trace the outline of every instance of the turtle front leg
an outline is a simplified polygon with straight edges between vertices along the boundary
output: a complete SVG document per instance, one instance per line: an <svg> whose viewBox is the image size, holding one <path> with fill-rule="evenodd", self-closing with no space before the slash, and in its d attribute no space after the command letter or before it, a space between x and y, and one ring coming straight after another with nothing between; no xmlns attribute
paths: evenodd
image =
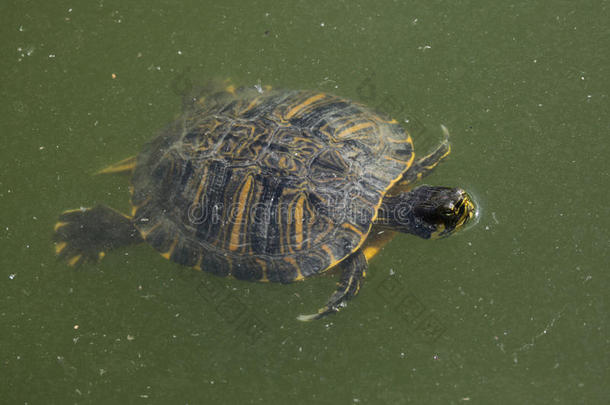
<svg viewBox="0 0 610 405"><path fill-rule="evenodd" d="M367 261L361 249L348 257L338 265L342 267L342 272L340 280L337 290L333 293L325 306L319 309L316 314L304 315L300 315L296 318L301 321L309 321L322 318L327 315L338 311L344 302L353 297L358 293L360 286L365 274L367 266Z"/></svg>
<svg viewBox="0 0 610 405"><path fill-rule="evenodd" d="M140 235L130 218L104 205L99 205L92 208L71 210L62 213L54 228L54 234L55 250L58 257L66 260L70 266L77 266L85 262L95 262L102 258L106 252L120 246L142 242Z"/></svg>
<svg viewBox="0 0 610 405"><path fill-rule="evenodd" d="M401 186L405 186L419 180L427 175L445 158L450 154L451 148L449 138L449 133L447 129L444 125L441 125L442 130L444 135L444 139L434 151L428 155L423 157L416 162L404 173L402 178L397 185Z"/></svg>

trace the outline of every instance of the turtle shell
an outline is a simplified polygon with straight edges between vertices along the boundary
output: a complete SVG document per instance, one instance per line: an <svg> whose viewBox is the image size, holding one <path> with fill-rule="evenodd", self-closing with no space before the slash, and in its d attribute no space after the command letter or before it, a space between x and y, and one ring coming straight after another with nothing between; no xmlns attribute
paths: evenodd
<svg viewBox="0 0 610 405"><path fill-rule="evenodd" d="M253 89L231 93L226 92L209 97L199 106L186 113L145 146L138 158L132 182L132 200L134 221L143 238L168 259L220 275L258 281L292 282L329 269L359 248L367 237L384 195L409 167L414 157L411 139L395 120L388 120L357 103L328 94L305 91L270 91L261 93Z"/></svg>

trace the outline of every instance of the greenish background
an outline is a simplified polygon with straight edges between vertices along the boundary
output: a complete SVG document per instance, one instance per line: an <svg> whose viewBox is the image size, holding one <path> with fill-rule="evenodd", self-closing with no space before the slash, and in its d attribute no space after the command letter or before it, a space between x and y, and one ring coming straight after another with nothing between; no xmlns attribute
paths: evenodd
<svg viewBox="0 0 610 405"><path fill-rule="evenodd" d="M1 112L0 185L0 403L138 403L391 404L414 403L608 403L610 396L609 214L609 1L534 1L262 1L184 2L99 0L92 2L44 1L3 1L0 7ZM325 276L286 286L245 283L197 273L166 261L146 245L118 250L99 263L75 270L55 259L51 239L53 224L61 210L103 202L124 210L128 207L127 179L120 176L91 176L98 168L136 153L149 138L181 112L182 95L191 87L225 76L242 85L270 84L276 87L318 89L362 101L392 115L411 130L420 154L432 148L441 139L440 122L452 130L453 154L425 181L464 187L476 197L481 211L478 224L446 240L428 241L400 235L371 264L367 284L343 312L318 322L300 324L294 316L315 310L331 294L335 279Z"/></svg>

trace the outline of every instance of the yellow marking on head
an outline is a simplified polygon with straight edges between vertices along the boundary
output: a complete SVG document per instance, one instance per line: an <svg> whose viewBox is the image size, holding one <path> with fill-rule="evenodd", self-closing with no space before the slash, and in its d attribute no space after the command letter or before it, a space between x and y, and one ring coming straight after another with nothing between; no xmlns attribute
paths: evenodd
<svg viewBox="0 0 610 405"><path fill-rule="evenodd" d="M467 199L465 203L466 204L467 204L469 214L469 218L472 218L476 213L476 208L473 202L469 199Z"/></svg>
<svg viewBox="0 0 610 405"><path fill-rule="evenodd" d="M226 91L234 95L235 95L235 90L236 92L235 86L232 84L228 85L225 89L225 91Z"/></svg>
<svg viewBox="0 0 610 405"><path fill-rule="evenodd" d="M54 231L56 231L60 228L68 224L66 223L68 222L57 222L54 226Z"/></svg>
<svg viewBox="0 0 610 405"><path fill-rule="evenodd" d="M358 124L343 130L336 135L336 137L341 138L363 129L369 128L375 125L371 122L366 122L364 123Z"/></svg>
<svg viewBox="0 0 610 405"><path fill-rule="evenodd" d="M81 258L83 256L80 254L73 257L68 260L68 265L71 266L75 266Z"/></svg>
<svg viewBox="0 0 610 405"><path fill-rule="evenodd" d="M321 93L310 97L303 102L292 108L291 108L285 116L286 120L291 118L299 112L304 109L311 104L324 98L325 98L325 94Z"/></svg>
<svg viewBox="0 0 610 405"><path fill-rule="evenodd" d="M169 260L178 242L178 238L176 238L173 242L168 251L164 253L161 253L161 256Z"/></svg>
<svg viewBox="0 0 610 405"><path fill-rule="evenodd" d="M463 205L465 206L464 213L456 225L455 229L457 229L461 227L465 222L469 220L475 215L476 211L475 207L471 200L467 197L464 198Z"/></svg>
<svg viewBox="0 0 610 405"><path fill-rule="evenodd" d="M248 209L248 196L252 187L253 179L251 175L248 175L239 193L237 210L237 214L232 225L230 237L229 250L234 251L238 249L239 247L240 234L242 233L241 225L243 224L244 218L244 214Z"/></svg>
<svg viewBox="0 0 610 405"><path fill-rule="evenodd" d="M60 254L65 248L67 245L67 243L65 242L60 242L55 245L55 252L56 254Z"/></svg>
<svg viewBox="0 0 610 405"><path fill-rule="evenodd" d="M100 260L104 258L106 254L105 252L99 252L98 255L98 259Z"/></svg>

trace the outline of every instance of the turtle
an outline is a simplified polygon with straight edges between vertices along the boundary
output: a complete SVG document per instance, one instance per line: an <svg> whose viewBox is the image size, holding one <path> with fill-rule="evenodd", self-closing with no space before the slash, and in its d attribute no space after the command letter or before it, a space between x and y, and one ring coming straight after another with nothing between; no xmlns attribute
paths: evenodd
<svg viewBox="0 0 610 405"><path fill-rule="evenodd" d="M360 103L328 93L306 90L276 90L259 86L237 88L230 85L202 91L177 119L162 130L135 155L98 172L130 174L131 212L128 216L102 204L63 212L54 228L55 253L73 267L100 260L108 250L145 241L167 259L188 267L241 280L286 283L302 280L334 268L341 273L337 287L325 304L315 313L297 317L304 321L319 319L340 309L359 292L370 260L389 239L369 237L387 231L408 233L427 239L447 236L464 226L475 214L475 206L469 194L460 188L412 184L432 171L450 152L449 132L443 126L444 140L429 154L416 160L411 136L398 122Z"/></svg>

